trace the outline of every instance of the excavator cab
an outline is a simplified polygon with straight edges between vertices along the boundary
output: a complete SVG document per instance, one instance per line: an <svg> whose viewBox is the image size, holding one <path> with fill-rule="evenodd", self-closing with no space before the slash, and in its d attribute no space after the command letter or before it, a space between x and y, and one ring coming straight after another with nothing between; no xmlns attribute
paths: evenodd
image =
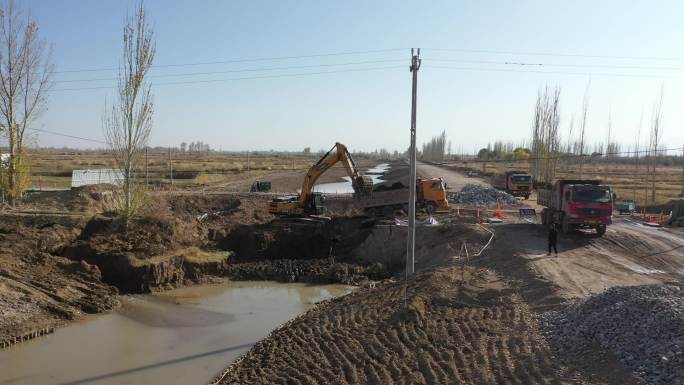
<svg viewBox="0 0 684 385"><path fill-rule="evenodd" d="M323 194L312 191L315 183L320 177L324 173L336 163L341 162L351 180L355 193L362 194L369 194L372 190L373 182L371 177L360 174L346 146L340 143L336 143L321 159L311 167L305 176L300 195L297 197L282 197L274 199L270 204L269 209L270 213L278 215L313 215L322 214L324 209Z"/></svg>

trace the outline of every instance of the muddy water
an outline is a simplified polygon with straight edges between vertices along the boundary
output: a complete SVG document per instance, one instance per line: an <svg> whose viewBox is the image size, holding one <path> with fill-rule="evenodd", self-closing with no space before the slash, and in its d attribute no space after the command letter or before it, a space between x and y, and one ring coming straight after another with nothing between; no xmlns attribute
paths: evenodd
<svg viewBox="0 0 684 385"><path fill-rule="evenodd" d="M338 182L318 184L314 186L314 191L329 194L341 194L352 193L354 192L350 177L346 176L343 182ZM382 182L381 177L390 168L389 164L380 164L370 169L366 170L365 174L371 177L374 184Z"/></svg>
<svg viewBox="0 0 684 385"><path fill-rule="evenodd" d="M280 324L311 307L315 302L348 293L352 288L341 285L280 284L269 282L230 282L224 284L188 287L156 295L124 296L122 309L106 315L97 316L58 330L52 335L12 348L0 351L0 384L206 384L229 363L245 352L255 343Z"/></svg>

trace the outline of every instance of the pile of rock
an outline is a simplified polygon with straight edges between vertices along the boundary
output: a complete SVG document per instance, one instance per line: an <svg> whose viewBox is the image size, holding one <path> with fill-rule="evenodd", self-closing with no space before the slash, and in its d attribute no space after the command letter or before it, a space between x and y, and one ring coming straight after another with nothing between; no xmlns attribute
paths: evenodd
<svg viewBox="0 0 684 385"><path fill-rule="evenodd" d="M453 203L471 205L478 207L495 207L498 201L502 205L516 205L516 198L508 193L489 187L485 187L478 184L466 184L460 192L448 193L448 202Z"/></svg>
<svg viewBox="0 0 684 385"><path fill-rule="evenodd" d="M593 345L598 344L603 348L611 351L638 376L642 378L649 384L684 384L684 286L666 285L648 285L644 286L612 288L601 294L572 305L561 311L545 313L541 321L551 346L561 355L574 356L580 355Z"/></svg>

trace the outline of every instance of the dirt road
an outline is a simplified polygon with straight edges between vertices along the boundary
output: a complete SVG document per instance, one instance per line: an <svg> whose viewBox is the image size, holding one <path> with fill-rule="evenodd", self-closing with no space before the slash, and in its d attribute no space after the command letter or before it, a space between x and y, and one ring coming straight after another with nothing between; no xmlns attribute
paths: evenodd
<svg viewBox="0 0 684 385"><path fill-rule="evenodd" d="M425 177L442 177L447 185L447 190L452 191L459 191L467 184L479 184L487 187L491 187L491 185L479 178L475 177L469 177L457 171L433 165L417 162L416 167L417 175Z"/></svg>
<svg viewBox="0 0 684 385"><path fill-rule="evenodd" d="M522 222L515 218L508 218L503 225L495 226L496 241L501 251L500 258L522 258L534 271L538 275L558 286L563 297L570 298L584 297L601 292L611 287L680 281L684 279L684 232L677 230L668 230L644 226L635 219L615 215L614 224L608 227L607 233L602 237L580 232L567 235L561 234L559 238L559 257L547 256L546 232L543 227L534 221ZM470 178L456 171L434 165L418 164L418 171L422 176L443 176L450 189L457 190L467 183L487 184L478 178ZM533 198L528 201L520 201L527 206L540 210Z"/></svg>
<svg viewBox="0 0 684 385"><path fill-rule="evenodd" d="M516 223L504 225L497 228L497 241L504 249L513 250L513 258L522 258L539 275L550 281L559 287L561 295L567 298L584 297L599 293L613 286L625 286L674 282L684 280L684 238L679 234L661 229L651 228L627 218L616 218L614 223L603 237L585 233L577 233L559 236L559 255L547 255L546 234L541 225Z"/></svg>

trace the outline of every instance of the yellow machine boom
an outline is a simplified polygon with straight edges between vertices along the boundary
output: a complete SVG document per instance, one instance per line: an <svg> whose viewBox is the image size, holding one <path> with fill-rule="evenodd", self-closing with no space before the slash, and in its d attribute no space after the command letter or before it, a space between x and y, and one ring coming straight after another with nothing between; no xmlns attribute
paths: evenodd
<svg viewBox="0 0 684 385"><path fill-rule="evenodd" d="M300 195L297 199L277 199L272 202L269 209L270 213L297 215L309 213L317 213L319 205L314 198L313 193L313 188L316 182L321 176L324 173L338 162L342 163L348 175L351 179L353 188L356 193L365 194L369 193L372 189L373 183L370 177L362 175L358 170L348 150L344 144L336 143L320 160L309 169L304 179Z"/></svg>

